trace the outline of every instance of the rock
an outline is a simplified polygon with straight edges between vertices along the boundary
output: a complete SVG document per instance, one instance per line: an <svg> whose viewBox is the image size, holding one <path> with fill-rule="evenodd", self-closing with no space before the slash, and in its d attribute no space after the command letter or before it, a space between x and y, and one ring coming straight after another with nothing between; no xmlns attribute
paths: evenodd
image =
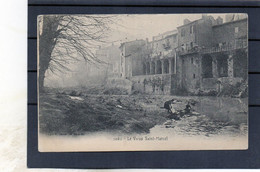
<svg viewBox="0 0 260 172"><path fill-rule="evenodd" d="M69 96L72 100L76 100L83 101L84 99L80 97L74 96Z"/></svg>
<svg viewBox="0 0 260 172"><path fill-rule="evenodd" d="M124 108L120 105L116 105L117 108L122 108L120 109Z"/></svg>

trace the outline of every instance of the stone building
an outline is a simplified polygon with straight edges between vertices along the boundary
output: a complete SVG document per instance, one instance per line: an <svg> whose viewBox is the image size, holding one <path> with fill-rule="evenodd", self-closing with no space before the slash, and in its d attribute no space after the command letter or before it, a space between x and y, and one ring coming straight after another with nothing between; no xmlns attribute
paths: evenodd
<svg viewBox="0 0 260 172"><path fill-rule="evenodd" d="M225 85L234 85L246 78L247 72L247 18L240 16L239 18L223 23L223 19L219 17L215 20L212 16L202 15L202 18L194 21L190 21L185 19L183 25L178 27L177 30L170 31L153 37L153 40L150 42L142 40L131 42L132 47L126 45L130 43L125 43L121 45L121 52L124 59L124 63L122 67L123 71L122 76L132 81L133 85L133 90L137 90L143 92L158 94L177 94L181 92L195 93L199 91L209 92L210 91L220 92Z"/></svg>
<svg viewBox="0 0 260 172"><path fill-rule="evenodd" d="M88 62L82 63L78 70L79 70L80 73L84 72L84 74L81 74L83 78L81 80L82 83L87 82L88 85L97 85L104 84L108 78L113 78L120 77L120 51L117 45L112 44L112 45L104 47L100 47L96 50L95 55L98 61L98 63L94 63Z"/></svg>
<svg viewBox="0 0 260 172"><path fill-rule="evenodd" d="M134 66L132 66L133 61L134 57L136 60L135 56L137 56L141 58L141 56L136 55L139 54L140 54L142 49L142 47L147 43L143 40L134 40L136 41L131 41L122 43L119 48L121 50L120 57L120 65L121 63L120 73L121 77L129 79L131 76L132 78L132 71L136 72L136 70L142 70L142 66L138 67L140 68L135 68L135 70L133 70Z"/></svg>
<svg viewBox="0 0 260 172"><path fill-rule="evenodd" d="M212 29L214 37L214 46L207 49L201 51L202 77L202 89L211 89L215 90L219 92L226 85L234 85L239 82L247 78L247 73L248 49L247 42L248 38L247 33L248 33L247 18L243 18L245 19L240 19L213 26Z"/></svg>
<svg viewBox="0 0 260 172"><path fill-rule="evenodd" d="M130 57L127 65L131 66L130 74L126 71L125 77L130 79L132 82L133 90L137 90L141 92L153 93L158 94L171 94L171 88L175 87L171 86L176 70L175 63L176 65L176 48L178 47L177 30L173 30L175 31L170 31L153 37L153 40L149 43L148 40L144 41L141 47L139 47L138 51L132 52ZM127 46L124 50L127 51Z"/></svg>
<svg viewBox="0 0 260 172"><path fill-rule="evenodd" d="M119 77L120 75L120 66L121 66L119 62L120 60L120 50L117 45L112 44L112 45L105 47L100 47L97 51L96 49L96 54L95 54L98 60L99 58L100 62L100 66L95 66L91 64L90 65L90 71L88 72L98 75L102 75L106 74L106 76L113 77Z"/></svg>

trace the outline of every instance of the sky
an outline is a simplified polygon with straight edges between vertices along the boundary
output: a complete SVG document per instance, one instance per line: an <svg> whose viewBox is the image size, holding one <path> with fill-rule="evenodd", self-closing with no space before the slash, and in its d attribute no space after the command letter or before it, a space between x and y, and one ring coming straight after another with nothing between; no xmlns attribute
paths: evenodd
<svg viewBox="0 0 260 172"><path fill-rule="evenodd" d="M183 20L188 18L191 22L192 21L202 18L202 14L139 14L137 15L119 15L119 21L117 21L118 25L116 25L112 26L114 30L114 32L111 38L111 39L115 38L120 44L120 39L122 41L121 42L130 41L136 39L144 39L144 41L147 37L151 42L153 36L155 36L161 33L162 33L176 29L178 28L176 27L183 25ZM212 15L215 19L219 16L225 19L225 14L209 14L207 15Z"/></svg>

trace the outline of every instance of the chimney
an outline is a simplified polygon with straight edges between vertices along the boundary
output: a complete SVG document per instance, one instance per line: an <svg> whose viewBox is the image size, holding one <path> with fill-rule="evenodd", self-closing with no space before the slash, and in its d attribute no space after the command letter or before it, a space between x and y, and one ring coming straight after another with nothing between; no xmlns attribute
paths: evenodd
<svg viewBox="0 0 260 172"><path fill-rule="evenodd" d="M230 14L226 14L225 17L225 22L230 22L234 20L235 16L235 14L231 13Z"/></svg>
<svg viewBox="0 0 260 172"><path fill-rule="evenodd" d="M220 16L216 19L217 21L218 26L219 24L223 24L223 20Z"/></svg>
<svg viewBox="0 0 260 172"><path fill-rule="evenodd" d="M186 19L184 19L183 22L184 26L185 25L191 22L190 20Z"/></svg>
<svg viewBox="0 0 260 172"><path fill-rule="evenodd" d="M202 14L202 19L206 19L208 17L207 14Z"/></svg>

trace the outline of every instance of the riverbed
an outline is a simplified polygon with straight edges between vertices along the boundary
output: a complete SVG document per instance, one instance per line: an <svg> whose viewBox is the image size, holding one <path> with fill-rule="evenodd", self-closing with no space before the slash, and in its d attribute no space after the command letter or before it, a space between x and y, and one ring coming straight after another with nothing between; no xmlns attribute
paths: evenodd
<svg viewBox="0 0 260 172"><path fill-rule="evenodd" d="M167 110L162 108L164 102L173 98L181 101L181 107L191 100L197 103L192 106L192 110L198 115L186 115L179 120L167 119L164 121L160 117L160 122L154 126L147 132L143 133L133 131L125 133L126 132L104 130L95 132L87 132L83 135L73 136L47 135L41 133L39 139L39 147L41 151L107 151L138 150L191 150L242 149L246 149L248 144L248 99L224 97L180 97L164 95L136 95L132 96L110 95L87 95L88 99L107 101L120 99L121 105L115 105L114 110L118 111L123 109L128 115L142 113L142 119L146 119L143 115L149 116L149 113L157 112L157 115L168 116ZM134 102L143 110L137 109L125 109L124 102L129 103ZM72 97L72 101L85 101L85 96Z"/></svg>
<svg viewBox="0 0 260 172"><path fill-rule="evenodd" d="M161 125L157 125L150 130L150 135L156 135L159 133L166 133L169 135L175 135L190 136L197 135L211 137L215 135L222 136L228 136L232 137L237 136L243 136L247 135L248 129L248 112L248 101L247 99L220 97L184 97L187 99L192 99L197 101L197 105L192 106L193 110L199 113L199 115L185 116L180 120L169 120Z"/></svg>

